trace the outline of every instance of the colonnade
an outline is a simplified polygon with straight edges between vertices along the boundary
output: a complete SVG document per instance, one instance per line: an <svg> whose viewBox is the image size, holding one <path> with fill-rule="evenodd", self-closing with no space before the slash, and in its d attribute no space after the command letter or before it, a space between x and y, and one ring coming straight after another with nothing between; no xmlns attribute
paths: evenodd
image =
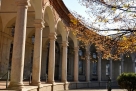
<svg viewBox="0 0 136 91"><path fill-rule="evenodd" d="M16 2L17 6L17 12L15 30L13 50L12 60L11 73L11 78L9 86L9 88L22 88L24 84L23 83L24 62L25 52L26 34L27 16L28 7L30 6L30 1L28 0L19 0ZM35 33L34 52L33 58L32 73L32 80L31 85L33 85L40 86L41 82L40 80L41 70L42 44L42 36L44 25L44 21L43 17L39 18L36 18L34 23L35 29ZM57 38L56 35L57 37L55 30L53 33L52 30L49 34L49 40L50 44L49 50L49 54L48 73L48 83L53 84L55 83L54 79L55 63L55 42ZM66 83L67 83L67 54L68 40L67 37L65 41L64 39L62 42L62 61L61 78L61 82ZM79 46L74 46L74 82L78 82L79 81L78 76L79 76L78 71L79 65L78 67L79 56L78 52L79 50ZM89 49L90 47L89 45L86 49L86 53L87 59L85 60L86 66L86 82L90 82L90 69L91 71L90 64L90 53ZM100 83L102 76L102 56L100 52L98 54L98 71L98 80ZM113 62L114 61L110 60L110 74L111 80L113 76L112 72L113 66L112 67ZM124 72L124 65L123 56L121 56L121 72ZM135 64L135 55L132 59ZM136 65L133 65L133 70L135 66ZM47 70L46 68L45 70Z"/></svg>
<svg viewBox="0 0 136 91"><path fill-rule="evenodd" d="M11 80L9 86L9 88L22 88L24 84L23 83L23 79L24 63L25 45L26 36L27 14L28 6L30 6L30 4L29 0L20 1L22 0L18 1L17 2L17 16L16 20L15 31L14 40L12 61L11 72ZM42 32L44 27L44 23L43 19L35 19L35 34L34 51L33 61L32 72L32 80L31 85L35 85L39 86L41 84L40 80L41 68L42 47ZM54 84L54 79L55 61L55 48L56 34L55 32L51 32L49 35L50 44L49 55L48 73L48 83ZM62 74L61 81L65 83L67 82L67 51L68 41L63 41L62 44L63 48L62 65ZM74 81L78 82L78 47L75 47L75 52L74 69Z"/></svg>

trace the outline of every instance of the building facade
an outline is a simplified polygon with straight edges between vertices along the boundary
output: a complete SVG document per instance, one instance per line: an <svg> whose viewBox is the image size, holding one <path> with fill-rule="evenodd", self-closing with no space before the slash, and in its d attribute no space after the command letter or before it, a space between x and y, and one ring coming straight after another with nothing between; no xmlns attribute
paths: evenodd
<svg viewBox="0 0 136 91"><path fill-rule="evenodd" d="M1 0L0 19L0 74L1 78L4 74L6 74L9 69L11 73L10 76L10 82L8 88L11 89L22 89L24 86L24 81L29 80L32 76L32 80L29 85L37 86L40 87L42 83L40 82L45 81L49 84L50 90L47 91L54 91L59 88L64 89L88 87L98 87L102 82L101 86L106 86L107 76L110 76L113 82L116 82L117 76L123 72L136 72L136 60L135 62L136 57L135 53L129 54L121 55L121 60L119 61L109 60L105 60L101 58L101 53L97 53L94 45L80 46L81 44L73 34L68 24L70 20L68 16L69 12L61 0L15 0L17 1L11 0ZM57 86L58 81L62 83L62 86ZM106 84L102 85L104 81ZM2 78L5 79L7 78Z"/></svg>

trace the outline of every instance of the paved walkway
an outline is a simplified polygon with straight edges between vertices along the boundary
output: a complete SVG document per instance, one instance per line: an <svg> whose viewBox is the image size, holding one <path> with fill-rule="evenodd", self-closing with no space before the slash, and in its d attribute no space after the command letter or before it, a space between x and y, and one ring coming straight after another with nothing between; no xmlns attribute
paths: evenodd
<svg viewBox="0 0 136 91"><path fill-rule="evenodd" d="M66 91L107 91L107 89L79 89L77 90L63 90ZM126 91L128 90L122 89L113 89L110 91Z"/></svg>
<svg viewBox="0 0 136 91"><path fill-rule="evenodd" d="M107 91L107 89L76 89L76 90L60 90L60 91ZM6 89L6 81L0 81L0 91L3 91L2 89ZM24 84L25 86L30 88L34 86L29 86L29 82L28 81L27 82L24 82ZM124 89L112 89L111 91L128 91ZM42 82L43 84L45 84L45 82ZM8 84L9 84L9 83ZM5 91L5 90L4 91Z"/></svg>

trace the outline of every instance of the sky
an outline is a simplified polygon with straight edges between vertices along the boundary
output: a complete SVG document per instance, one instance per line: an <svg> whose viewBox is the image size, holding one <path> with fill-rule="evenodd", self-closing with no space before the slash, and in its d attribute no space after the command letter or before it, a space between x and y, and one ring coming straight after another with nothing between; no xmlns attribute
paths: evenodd
<svg viewBox="0 0 136 91"><path fill-rule="evenodd" d="M89 18L90 19L89 15L85 12L87 9L86 7L80 4L79 4L78 0L63 0L64 3L68 9L68 10L72 11L76 11L76 12L86 18L84 19L87 20ZM108 32L108 34L104 32L101 32L102 35L106 35L113 34L116 32ZM71 1L72 1L72 2L71 3Z"/></svg>
<svg viewBox="0 0 136 91"><path fill-rule="evenodd" d="M86 11L85 13L86 7L79 4L78 1L79 0L63 0L64 3L70 11L76 11L77 13L86 17L90 17L86 14ZM71 3L71 1L72 1L72 2Z"/></svg>

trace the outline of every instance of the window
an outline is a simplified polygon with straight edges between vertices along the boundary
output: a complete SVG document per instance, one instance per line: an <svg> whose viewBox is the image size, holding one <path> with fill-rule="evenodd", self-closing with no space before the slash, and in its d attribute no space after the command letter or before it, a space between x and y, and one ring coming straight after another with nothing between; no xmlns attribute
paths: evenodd
<svg viewBox="0 0 136 91"><path fill-rule="evenodd" d="M96 53L93 53L93 58L96 59Z"/></svg>
<svg viewBox="0 0 136 91"><path fill-rule="evenodd" d="M93 59L92 63L93 61L92 68L93 66L92 71L93 69L92 73L93 75L97 75L97 57L96 53L93 53L92 57Z"/></svg>
<svg viewBox="0 0 136 91"><path fill-rule="evenodd" d="M81 59L79 62L79 73L80 75L83 74L83 61Z"/></svg>
<svg viewBox="0 0 136 91"><path fill-rule="evenodd" d="M69 58L67 58L67 74L70 75L71 75L70 71L71 73L71 67L70 63L71 65Z"/></svg>
<svg viewBox="0 0 136 91"><path fill-rule="evenodd" d="M83 54L82 50L79 50L79 56L82 56Z"/></svg>
<svg viewBox="0 0 136 91"><path fill-rule="evenodd" d="M9 60L9 66L8 64L9 69L11 69L12 57L13 48L13 44L11 43L10 47Z"/></svg>
<svg viewBox="0 0 136 91"><path fill-rule="evenodd" d="M110 68L110 64L106 64L106 75L109 75Z"/></svg>
<svg viewBox="0 0 136 91"><path fill-rule="evenodd" d="M97 62L93 61L93 65L92 68L93 66L92 70L93 69L92 73L93 75L97 75Z"/></svg>

